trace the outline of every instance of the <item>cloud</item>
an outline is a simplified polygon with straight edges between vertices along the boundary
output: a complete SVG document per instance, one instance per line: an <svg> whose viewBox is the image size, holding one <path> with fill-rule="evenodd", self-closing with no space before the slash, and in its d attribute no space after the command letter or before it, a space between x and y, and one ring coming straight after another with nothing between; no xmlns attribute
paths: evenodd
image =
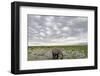
<svg viewBox="0 0 100 76"><path fill-rule="evenodd" d="M38 15L28 14L27 17L28 33L28 43L54 43L55 41L55 43L59 42L57 43L61 42L59 43L63 42L61 43L65 42L69 42L69 43L73 41L75 42L76 40L78 43L78 40L83 41L87 41L88 39L87 40L88 28L88 17L80 16L55 16L51 15L53 16L45 15Z"/></svg>
<svg viewBox="0 0 100 76"><path fill-rule="evenodd" d="M65 31L69 30L69 27L64 27L61 29Z"/></svg>

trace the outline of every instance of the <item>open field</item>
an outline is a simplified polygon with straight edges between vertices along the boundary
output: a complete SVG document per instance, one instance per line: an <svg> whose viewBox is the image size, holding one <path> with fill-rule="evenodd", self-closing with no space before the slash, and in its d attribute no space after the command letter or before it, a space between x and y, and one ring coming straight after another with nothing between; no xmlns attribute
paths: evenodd
<svg viewBox="0 0 100 76"><path fill-rule="evenodd" d="M28 46L28 61L39 60L53 60L52 55L52 50L56 48L61 50L63 54L63 59L83 59L88 57L88 45L65 45L67 46L63 45L65 46Z"/></svg>

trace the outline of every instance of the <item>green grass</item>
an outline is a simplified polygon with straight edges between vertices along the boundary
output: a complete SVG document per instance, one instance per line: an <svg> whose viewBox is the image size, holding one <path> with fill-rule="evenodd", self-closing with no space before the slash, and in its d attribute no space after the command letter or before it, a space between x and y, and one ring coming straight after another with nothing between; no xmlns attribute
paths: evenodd
<svg viewBox="0 0 100 76"><path fill-rule="evenodd" d="M28 59L29 61L34 60L51 60L52 58L52 52L51 54L52 49L57 48L62 50L64 55L64 59L78 59L87 58L88 56L88 46L86 45L68 45L66 46L28 46Z"/></svg>

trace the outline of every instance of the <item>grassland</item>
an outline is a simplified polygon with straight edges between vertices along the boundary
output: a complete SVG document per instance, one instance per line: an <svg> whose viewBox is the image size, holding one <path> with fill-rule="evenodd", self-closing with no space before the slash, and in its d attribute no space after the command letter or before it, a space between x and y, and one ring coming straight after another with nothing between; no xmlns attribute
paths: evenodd
<svg viewBox="0 0 100 76"><path fill-rule="evenodd" d="M64 56L63 59L83 59L88 57L88 46L86 45L67 45L65 46L28 46L28 61L39 60L52 60L52 52L51 54L52 49L56 48L62 50L63 56Z"/></svg>

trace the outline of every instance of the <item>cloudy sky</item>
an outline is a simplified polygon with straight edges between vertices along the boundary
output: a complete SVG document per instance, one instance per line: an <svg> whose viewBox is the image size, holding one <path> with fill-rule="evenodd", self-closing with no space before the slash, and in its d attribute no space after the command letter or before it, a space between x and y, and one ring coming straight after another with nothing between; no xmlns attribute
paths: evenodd
<svg viewBox="0 0 100 76"><path fill-rule="evenodd" d="M88 37L87 39L88 31L88 17L80 16L57 16L53 15L55 16L51 15L40 15L28 14L27 17L27 21L28 31L27 36L28 34L28 45L41 44L45 43L46 44L50 43L53 44L74 44L83 43L87 43L88 39L87 41Z"/></svg>

